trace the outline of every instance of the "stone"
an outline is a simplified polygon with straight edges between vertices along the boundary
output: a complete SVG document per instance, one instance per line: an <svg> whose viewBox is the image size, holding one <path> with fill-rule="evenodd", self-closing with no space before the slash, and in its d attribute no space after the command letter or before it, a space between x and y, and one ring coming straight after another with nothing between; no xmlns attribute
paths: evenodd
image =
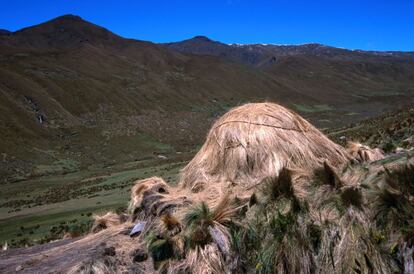
<svg viewBox="0 0 414 274"><path fill-rule="evenodd" d="M230 251L229 242L226 235L220 230L214 227L208 227L209 232L213 240L217 245L219 249L224 255L228 256L230 255Z"/></svg>
<svg viewBox="0 0 414 274"><path fill-rule="evenodd" d="M133 237L139 236L144 229L146 224L146 221L141 221L137 223L132 229L130 233L130 236Z"/></svg>

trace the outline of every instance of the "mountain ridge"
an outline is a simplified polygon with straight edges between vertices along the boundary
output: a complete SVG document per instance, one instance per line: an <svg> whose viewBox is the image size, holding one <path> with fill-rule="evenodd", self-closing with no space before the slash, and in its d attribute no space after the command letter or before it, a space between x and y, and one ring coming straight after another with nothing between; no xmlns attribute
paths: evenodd
<svg viewBox="0 0 414 274"><path fill-rule="evenodd" d="M123 38L106 29L75 16L62 16L44 23L0 36L0 137L3 141L0 148L5 160L0 168L0 174L27 176L41 163L50 165L59 159L70 159L78 163L80 168L99 162L112 165L114 161L121 161L151 157L155 154L192 149L199 144L204 137L210 123L219 115L230 108L245 102L271 101L280 103L299 112L320 127L330 127L357 121L412 102L414 91L414 62L409 58L355 54L326 54L315 45L301 48L307 54L292 54L293 48L271 49L260 46L240 50L202 36L185 45L190 51L196 43L201 49L215 54L198 54L183 52L168 45Z"/></svg>
<svg viewBox="0 0 414 274"><path fill-rule="evenodd" d="M19 29L15 31L11 31L4 29L0 29L0 34L18 34L32 31L39 28L44 28L47 26L56 28L60 27L71 26L67 23L72 23L72 27L78 24L99 30L107 33L115 37L116 37L131 41L146 42L163 45L168 47L193 41L201 41L210 43L219 44L223 46L244 48L253 47L269 47L292 48L316 48L314 47L327 48L341 50L358 53L375 54L385 55L392 54L414 54L414 51L405 51L387 50L383 51L373 50L349 49L341 47L337 47L315 42L296 44L261 43L247 43L243 44L237 43L224 43L210 38L204 35L197 35L193 37L179 41L162 43L158 43L140 40L135 38L126 38L118 35L105 28L92 23L85 20L80 16L72 14L65 14L41 23Z"/></svg>
<svg viewBox="0 0 414 274"><path fill-rule="evenodd" d="M309 55L325 57L343 57L339 59L352 57L355 58L368 57L381 57L401 59L406 58L414 61L414 52L384 51L375 51L353 50L325 45L318 43L308 43L297 45L259 44L261 43L245 44L227 44L213 40L205 36L195 36L195 37L176 42L164 43L162 45L174 50L184 53L190 54L209 55L223 57L233 61L236 61L250 65L261 67L267 64L269 60L280 57L300 55Z"/></svg>

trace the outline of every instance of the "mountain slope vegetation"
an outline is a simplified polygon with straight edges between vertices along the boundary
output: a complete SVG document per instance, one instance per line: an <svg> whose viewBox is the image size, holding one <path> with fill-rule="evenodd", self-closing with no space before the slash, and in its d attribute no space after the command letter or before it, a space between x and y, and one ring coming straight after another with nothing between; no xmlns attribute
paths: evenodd
<svg viewBox="0 0 414 274"><path fill-rule="evenodd" d="M103 28L72 15L66 15L44 23L14 32L2 31L0 37L0 130L2 161L0 172L4 181L12 181L38 175L39 165L51 166L49 171L69 172L96 164L108 165L194 149L206 134L208 127L216 117L231 107L250 101L273 101L295 109L321 128L347 124L411 102L413 97L414 61L411 53L386 52L370 53L344 50L320 45L289 46L285 47L256 45L230 46L199 37L178 43L159 44L123 38ZM60 161L76 163L68 167L55 168ZM259 57L253 58L247 52Z"/></svg>

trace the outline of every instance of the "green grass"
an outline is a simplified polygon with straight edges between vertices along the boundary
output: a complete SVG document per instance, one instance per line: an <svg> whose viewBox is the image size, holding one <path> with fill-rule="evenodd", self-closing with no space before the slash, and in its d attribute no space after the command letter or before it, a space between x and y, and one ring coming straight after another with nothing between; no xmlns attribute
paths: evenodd
<svg viewBox="0 0 414 274"><path fill-rule="evenodd" d="M137 141L135 142L140 143L140 144L143 148L154 149L158 151L156 152L166 153L170 153L174 151L173 147L171 145L163 143L157 141L153 138L147 134L143 133L142 133L138 135L137 136Z"/></svg>
<svg viewBox="0 0 414 274"><path fill-rule="evenodd" d="M10 243L12 239L18 240L26 237L34 241L38 240L49 233L51 228L58 225L62 222L69 222L72 220L76 219L78 223L91 221L91 217L86 215L89 213L99 211L106 209L110 210L116 208L116 205L111 205L106 207L96 206L83 209L78 209L50 214L38 214L31 216L20 218L14 218L7 220L0 221L0 243L6 242ZM33 230L33 235L28 233ZM20 229L24 226L24 230ZM21 237L17 235L22 234Z"/></svg>
<svg viewBox="0 0 414 274"><path fill-rule="evenodd" d="M50 234L51 228L62 223L68 224L71 220L77 219L77 224L91 221L91 214L98 212L104 212L126 206L129 200L131 187L136 180L154 176L160 176L173 185L176 180L179 170L184 164L180 162L168 163L148 161L151 166L137 167L143 161L115 165L109 169L96 167L89 170L74 171L73 173L60 175L46 175L9 184L2 185L2 190L0 194L0 204L12 201L24 201L20 205L5 207L0 207L0 245L6 241L10 244L13 238L15 246L21 244L22 240L26 238L31 241L35 241ZM53 203L48 203L48 194L61 193L63 199ZM46 197L41 199L44 204L40 205L33 204L33 200L40 197ZM56 161L61 165L70 165L71 161ZM20 227L31 228L21 231ZM65 195L69 195L67 200Z"/></svg>
<svg viewBox="0 0 414 274"><path fill-rule="evenodd" d="M392 96L396 96L404 94L404 93L398 91L392 90L382 90L377 91L372 91L361 93L359 94L368 97L381 97Z"/></svg>
<svg viewBox="0 0 414 274"><path fill-rule="evenodd" d="M58 160L49 165L39 165L34 168L32 172L33 177L34 176L41 176L51 174L66 173L70 173L79 170L79 165L75 160L69 159L61 159L63 160Z"/></svg>
<svg viewBox="0 0 414 274"><path fill-rule="evenodd" d="M311 105L293 104L293 108L298 111L304 113L313 113L329 111L333 110L334 109L330 106L325 104Z"/></svg>
<svg viewBox="0 0 414 274"><path fill-rule="evenodd" d="M346 113L343 115L352 116L359 115L359 113L355 112L348 112L350 113Z"/></svg>

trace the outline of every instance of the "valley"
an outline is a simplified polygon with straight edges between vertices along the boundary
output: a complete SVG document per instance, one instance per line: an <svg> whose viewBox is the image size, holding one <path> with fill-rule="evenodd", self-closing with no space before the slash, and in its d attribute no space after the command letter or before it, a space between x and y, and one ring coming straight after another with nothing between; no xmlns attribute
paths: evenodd
<svg viewBox="0 0 414 274"><path fill-rule="evenodd" d="M322 129L347 125L413 103L414 83L414 52L375 52L340 49L318 44L291 46L265 45L229 45L201 36L179 42L160 44L124 38L74 15L65 15L41 24L13 32L1 32L0 37L0 125L1 181L7 183L38 176L46 165L54 173L82 170L93 164L109 165L157 157L156 155L194 150L200 145L213 121L232 107L248 102L272 101L293 109Z"/></svg>
<svg viewBox="0 0 414 274"><path fill-rule="evenodd" d="M169 183L176 184L178 171L190 160L203 142L212 123L221 115L233 107L249 102L271 101L279 103L296 111L338 142L343 144L342 136L391 151L402 145L412 133L413 120L410 108L414 102L414 52L373 52L341 49L317 44L290 46L266 45L229 45L201 36L182 41L162 44L123 38L104 28L72 15L65 15L44 23L17 31L0 33L0 188L0 243L7 243L13 247L37 244L60 238L69 231L82 234L89 230L92 214L111 210L120 212L124 210L134 181L153 176L161 176ZM373 118L386 113L382 118Z"/></svg>

